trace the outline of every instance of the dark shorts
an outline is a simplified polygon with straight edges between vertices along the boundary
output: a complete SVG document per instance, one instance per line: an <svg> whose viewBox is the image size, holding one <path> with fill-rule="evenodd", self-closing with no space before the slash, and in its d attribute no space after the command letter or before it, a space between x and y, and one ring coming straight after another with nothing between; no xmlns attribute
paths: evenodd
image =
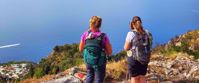
<svg viewBox="0 0 199 83"><path fill-rule="evenodd" d="M133 60L133 58L132 57L128 57L128 72L129 72L131 77L135 77L141 75L146 75L147 71L148 64L144 65L137 61L138 60Z"/></svg>

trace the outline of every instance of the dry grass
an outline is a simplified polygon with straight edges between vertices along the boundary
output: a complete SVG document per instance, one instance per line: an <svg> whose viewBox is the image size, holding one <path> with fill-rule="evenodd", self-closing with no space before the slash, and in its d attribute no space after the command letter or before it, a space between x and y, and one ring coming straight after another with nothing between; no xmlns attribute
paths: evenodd
<svg viewBox="0 0 199 83"><path fill-rule="evenodd" d="M44 76L39 80L43 81L47 81L52 79L56 76L54 75L46 75Z"/></svg>
<svg viewBox="0 0 199 83"><path fill-rule="evenodd" d="M116 62L109 62L106 67L106 77L108 81L108 79L117 80L121 80L121 78L125 78L127 71L127 63L125 58L124 60L123 60ZM38 78L31 78L23 80L21 83L38 83L49 80L53 79L55 76L56 75L46 75L41 78L36 79ZM85 64L83 64L77 67L82 71L86 71L86 67ZM68 74L69 70L66 70L62 73L67 74Z"/></svg>
<svg viewBox="0 0 199 83"><path fill-rule="evenodd" d="M85 71L86 73L86 65L84 64L80 65L78 67L81 71Z"/></svg>
<svg viewBox="0 0 199 83"><path fill-rule="evenodd" d="M38 79L36 78L31 78L23 80L21 83L40 83L41 82L50 80L54 78L56 76L54 75L47 75L43 76L43 77Z"/></svg>
<svg viewBox="0 0 199 83"><path fill-rule="evenodd" d="M22 81L20 82L22 83L39 83L39 80L35 78L28 78L30 79L26 79Z"/></svg>
<svg viewBox="0 0 199 83"><path fill-rule="evenodd" d="M116 62L112 62L107 64L107 70L106 68L107 77L110 78L117 80L121 80L121 78L125 78L127 71L127 62L125 58L124 60L123 60Z"/></svg>
<svg viewBox="0 0 199 83"><path fill-rule="evenodd" d="M116 62L108 62L107 66L106 67L106 78L108 79L121 80L121 78L125 78L127 71L127 62L125 58L124 60L123 60ZM79 69L86 72L86 68L85 64L81 64L83 65L78 66Z"/></svg>
<svg viewBox="0 0 199 83"><path fill-rule="evenodd" d="M127 71L127 62L125 58L124 60L123 60L116 62L108 62L107 66L106 67L106 78L111 79L117 80L121 80L122 77L123 79L126 75ZM78 68L80 68L80 70L86 71L86 67L85 64L80 65Z"/></svg>

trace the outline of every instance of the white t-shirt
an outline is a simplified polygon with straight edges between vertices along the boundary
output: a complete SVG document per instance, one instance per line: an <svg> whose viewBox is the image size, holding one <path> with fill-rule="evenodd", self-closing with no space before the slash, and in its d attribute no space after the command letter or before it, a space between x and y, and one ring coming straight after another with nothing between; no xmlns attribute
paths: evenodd
<svg viewBox="0 0 199 83"><path fill-rule="evenodd" d="M126 38L126 42L129 42L130 43L135 36L135 33L133 31L129 31L127 34Z"/></svg>
<svg viewBox="0 0 199 83"><path fill-rule="evenodd" d="M127 34L126 38L126 42L131 43L132 39L135 37L135 33L133 31L129 31ZM130 51L127 51L127 56L130 57L132 56L132 51L128 50Z"/></svg>

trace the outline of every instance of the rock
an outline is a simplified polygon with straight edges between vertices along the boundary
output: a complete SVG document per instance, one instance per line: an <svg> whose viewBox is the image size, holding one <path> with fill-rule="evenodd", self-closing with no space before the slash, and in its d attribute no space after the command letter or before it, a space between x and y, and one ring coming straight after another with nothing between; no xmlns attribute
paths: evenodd
<svg viewBox="0 0 199 83"><path fill-rule="evenodd" d="M171 81L162 81L164 82L159 82L162 83L175 83Z"/></svg>
<svg viewBox="0 0 199 83"><path fill-rule="evenodd" d="M168 63L167 61L166 67L170 69L176 62L174 61L169 61Z"/></svg>
<svg viewBox="0 0 199 83"><path fill-rule="evenodd" d="M66 76L56 79L44 82L41 83L82 83L79 79L74 77L74 76L69 75L67 76Z"/></svg>
<svg viewBox="0 0 199 83"><path fill-rule="evenodd" d="M66 75L62 72L59 72L61 73L56 74L55 78L57 78L65 76Z"/></svg>
<svg viewBox="0 0 199 83"><path fill-rule="evenodd" d="M74 75L76 72L77 74L78 68L76 67L71 67L73 68L69 69L69 75Z"/></svg>
<svg viewBox="0 0 199 83"><path fill-rule="evenodd" d="M79 79L83 81L85 81L86 77L86 74L81 72L79 73L75 73L74 76Z"/></svg>
<svg viewBox="0 0 199 83"><path fill-rule="evenodd" d="M147 76L148 79L146 80L150 83L161 83L159 82L163 80L163 79L160 75L156 74L152 74L150 75Z"/></svg>
<svg viewBox="0 0 199 83"><path fill-rule="evenodd" d="M147 76L147 82L150 83L199 83L199 65L199 61L192 59L194 58L187 55L188 54L178 53L175 58L170 59L169 57L165 57L162 55L157 55L153 56L153 57L148 65L147 73L146 78ZM67 71L69 75L63 76L63 74L62 73L58 74L56 79L44 82L42 83L80 83L85 81L86 73L87 72L82 72L76 67L72 67L74 68L71 68ZM116 81L109 81L107 82L114 83L129 83L123 78L121 78L120 82Z"/></svg>
<svg viewBox="0 0 199 83"><path fill-rule="evenodd" d="M192 80L194 79L199 80L199 61L192 59L194 58L187 55L188 54L178 53L176 58L172 59L168 59L168 57L163 57L159 55L161 58L161 59L157 57L158 55L150 61L147 71L147 78L150 80L156 80L156 83L158 79L161 83L167 83L163 80L168 80L169 83L173 83L177 82L178 83L177 81L182 80ZM161 79L160 81L159 79L160 77ZM154 76L155 74L155 78ZM175 82L173 82L174 80Z"/></svg>

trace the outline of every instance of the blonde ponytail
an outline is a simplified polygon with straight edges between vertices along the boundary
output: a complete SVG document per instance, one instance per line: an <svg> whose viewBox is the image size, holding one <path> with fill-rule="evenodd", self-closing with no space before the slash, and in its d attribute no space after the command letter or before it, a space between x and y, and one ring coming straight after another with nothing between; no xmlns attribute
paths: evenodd
<svg viewBox="0 0 199 83"><path fill-rule="evenodd" d="M101 26L102 20L100 16L94 16L88 21L90 22L89 26L91 27L100 28Z"/></svg>

